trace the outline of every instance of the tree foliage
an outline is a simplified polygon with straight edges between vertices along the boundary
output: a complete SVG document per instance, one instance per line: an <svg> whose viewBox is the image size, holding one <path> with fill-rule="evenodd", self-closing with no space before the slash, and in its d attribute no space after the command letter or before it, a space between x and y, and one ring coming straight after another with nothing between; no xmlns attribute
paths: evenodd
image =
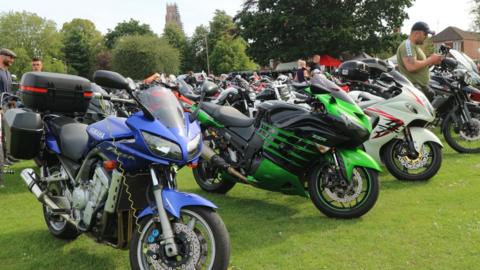
<svg viewBox="0 0 480 270"><path fill-rule="evenodd" d="M139 21L132 19L128 21L124 21L120 23L112 30L108 29L108 31L105 37L105 44L109 49L113 49L118 38L123 36L134 35L155 35L148 24L142 24L141 25Z"/></svg>
<svg viewBox="0 0 480 270"><path fill-rule="evenodd" d="M114 70L126 76L128 76L134 79L143 79L156 72L161 72L177 74L179 70L179 51L171 46L166 39L148 35L136 35L134 36L127 36L118 40L113 51L112 65Z"/></svg>
<svg viewBox="0 0 480 270"><path fill-rule="evenodd" d="M240 30L240 34L249 42L249 53L258 61L263 64L267 64L270 59L288 60L301 58L317 53L326 53L336 56L346 52L352 54L363 52L374 54L392 46L391 42L396 39L390 38L408 16L405 9L411 6L414 0L392 0L388 1L374 0L330 0L326 1L304 0L248 0L244 2L243 9L235 16L235 21Z"/></svg>
<svg viewBox="0 0 480 270"><path fill-rule="evenodd" d="M240 35L235 37L236 27L231 16L227 15L225 11L216 10L213 18L209 23L209 27L201 25L196 28L193 35L187 44L187 49L185 53L185 59L190 59L185 61L186 70L207 71L208 67L207 62L207 50L211 70L215 73L224 73L233 71L253 69L257 67L246 53L247 44Z"/></svg>
<svg viewBox="0 0 480 270"><path fill-rule="evenodd" d="M77 74L84 77L90 77L95 67L94 65L96 56L102 49L103 43L102 45L103 38L100 32L96 28L93 22L85 19L78 19L78 18L64 24L61 31L64 47L65 58L69 68L69 73Z"/></svg>
<svg viewBox="0 0 480 270"><path fill-rule="evenodd" d="M239 38L235 38L231 36L226 35L221 39L217 41L214 49L211 55L211 62L212 70L217 74L224 73L228 73L232 71L252 70L256 69L256 64L247 56L245 52L246 48L246 43L243 39Z"/></svg>
<svg viewBox="0 0 480 270"><path fill-rule="evenodd" d="M21 76L22 74L31 70L31 59L34 57L42 57L44 62L44 70L49 71L66 72L64 65L60 65L51 62L53 58L62 60L63 56L61 49L62 45L61 35L56 31L56 25L53 21L42 18L35 14L26 12L9 12L0 14L0 47L8 48L14 51L17 55L15 62L10 69L11 73Z"/></svg>

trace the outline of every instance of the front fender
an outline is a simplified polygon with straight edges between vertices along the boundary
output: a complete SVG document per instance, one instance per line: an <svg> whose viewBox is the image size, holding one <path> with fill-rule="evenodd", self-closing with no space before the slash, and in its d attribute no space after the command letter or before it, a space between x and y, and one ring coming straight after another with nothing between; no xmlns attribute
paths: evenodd
<svg viewBox="0 0 480 270"><path fill-rule="evenodd" d="M410 127L410 133L412 137L414 144L415 150L420 153L423 144L429 141L434 142L441 146L443 149L443 145L438 137L431 131L425 128L419 127Z"/></svg>
<svg viewBox="0 0 480 270"><path fill-rule="evenodd" d="M183 207L190 206L203 206L211 208L219 208L211 202L200 196L195 194L189 193L179 192L175 190L171 189L164 189L162 192L162 199L164 207L170 214L180 219L180 211ZM155 208L149 206L142 210L138 217L139 218L157 213Z"/></svg>
<svg viewBox="0 0 480 270"><path fill-rule="evenodd" d="M358 149L337 149L337 153L339 153L341 157L346 170L347 178L349 181L352 179L353 171L354 167L364 167L372 169L381 172L380 165L368 154L364 150Z"/></svg>

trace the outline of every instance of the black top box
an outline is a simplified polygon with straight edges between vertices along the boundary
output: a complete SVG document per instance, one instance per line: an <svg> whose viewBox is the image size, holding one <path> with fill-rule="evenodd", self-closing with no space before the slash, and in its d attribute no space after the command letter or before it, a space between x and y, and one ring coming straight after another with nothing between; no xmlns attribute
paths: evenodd
<svg viewBox="0 0 480 270"><path fill-rule="evenodd" d="M92 97L91 82L87 79L78 76L65 74L45 72L28 72L23 75L20 84L20 95L26 107L42 112L62 112L66 113L81 112L85 112Z"/></svg>

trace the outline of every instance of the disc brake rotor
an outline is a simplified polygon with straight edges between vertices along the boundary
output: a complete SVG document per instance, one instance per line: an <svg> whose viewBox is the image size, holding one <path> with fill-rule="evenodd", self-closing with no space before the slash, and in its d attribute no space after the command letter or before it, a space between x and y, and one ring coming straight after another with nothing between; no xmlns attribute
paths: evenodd
<svg viewBox="0 0 480 270"><path fill-rule="evenodd" d="M166 270L175 269L195 269L196 266L200 259L201 253L201 244L199 238L193 230L189 229L187 225L180 223L174 223L173 228L176 242L180 253L175 257L167 257L161 246L156 240L155 243L147 243L147 247L144 252L154 269L168 269Z"/></svg>
<svg viewBox="0 0 480 270"><path fill-rule="evenodd" d="M472 141L479 140L480 138L480 120L476 119L477 118L472 118L469 124L471 126L461 130L460 129L459 135L460 133L461 138L468 141Z"/></svg>
<svg viewBox="0 0 480 270"><path fill-rule="evenodd" d="M409 157L406 153L403 155L397 155L397 158L400 162L402 166L408 169L413 170L419 169L425 166L428 162L429 154L426 148L423 144L422 147L417 158L413 159Z"/></svg>
<svg viewBox="0 0 480 270"><path fill-rule="evenodd" d="M335 201L343 203L347 203L353 201L358 197L362 190L363 184L362 178L358 171L354 170L353 172L352 181L346 188L339 186L325 189L326 194Z"/></svg>

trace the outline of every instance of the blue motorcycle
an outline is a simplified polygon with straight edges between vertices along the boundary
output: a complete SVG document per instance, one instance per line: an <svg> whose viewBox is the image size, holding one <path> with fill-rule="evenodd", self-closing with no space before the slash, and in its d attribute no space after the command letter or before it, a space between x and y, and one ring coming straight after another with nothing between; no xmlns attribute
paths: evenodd
<svg viewBox="0 0 480 270"><path fill-rule="evenodd" d="M76 76L52 73L29 72L23 76L20 89L22 100L29 109L12 109L5 114L6 152L17 158L25 159L34 158L39 168L37 172L32 169L24 169L20 175L29 189L43 205L44 217L49 230L57 238L74 239L83 232L98 241L119 248L129 248L131 269L227 269L230 255L229 235L223 222L215 211L217 207L211 202L197 195L177 191L176 176L177 170L184 165L196 165L202 150L202 138L199 126L195 119L185 112L167 85L152 87L138 92L137 87L118 73L107 71L97 71L94 75L94 82L103 87L127 90L132 99L119 101L137 104L139 111L126 118L110 116L98 122L88 125L77 122L78 112L84 111L92 98L117 100L104 95L92 94L88 80Z"/></svg>

